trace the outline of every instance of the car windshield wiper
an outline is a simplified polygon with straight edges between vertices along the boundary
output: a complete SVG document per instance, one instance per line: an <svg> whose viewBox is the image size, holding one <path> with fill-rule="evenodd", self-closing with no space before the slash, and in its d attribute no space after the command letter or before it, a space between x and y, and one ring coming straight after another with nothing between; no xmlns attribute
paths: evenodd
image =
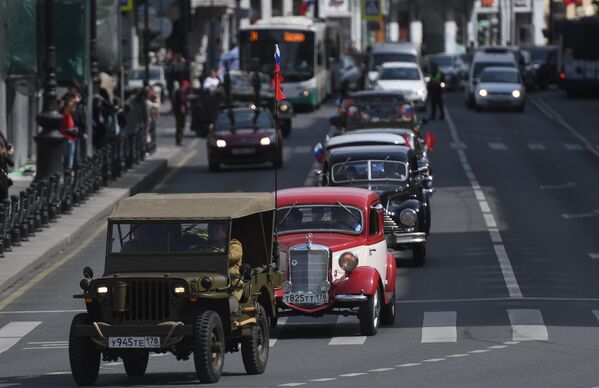
<svg viewBox="0 0 599 388"><path fill-rule="evenodd" d="M286 218L295 207L297 204L297 202L294 202L291 207L290 207L286 213L282 218L277 224L278 227Z"/></svg>
<svg viewBox="0 0 599 388"><path fill-rule="evenodd" d="M340 206L352 216L356 221L360 222L360 219L354 214L344 205L339 201L335 202Z"/></svg>

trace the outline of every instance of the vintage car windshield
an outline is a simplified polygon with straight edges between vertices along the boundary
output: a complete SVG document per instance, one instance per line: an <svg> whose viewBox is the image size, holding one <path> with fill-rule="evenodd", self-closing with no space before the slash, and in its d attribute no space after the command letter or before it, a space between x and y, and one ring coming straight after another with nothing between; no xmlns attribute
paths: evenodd
<svg viewBox="0 0 599 388"><path fill-rule="evenodd" d="M337 205L296 205L277 209L277 222L280 233L307 232L337 232L355 234L360 234L363 229L363 221L362 212L358 209L353 207L341 204Z"/></svg>
<svg viewBox="0 0 599 388"><path fill-rule="evenodd" d="M266 111L248 109L246 110L234 110L232 115L227 111L220 113L215 122L214 127L214 131L228 131L232 129L251 128L261 129L266 128L274 128L275 126L270 113Z"/></svg>
<svg viewBox="0 0 599 388"><path fill-rule="evenodd" d="M351 105L347 107L347 121L350 123L365 123L388 122L398 121L403 122L411 122L415 120L414 107L409 103L390 104L388 103L373 103L369 104L361 104Z"/></svg>
<svg viewBox="0 0 599 388"><path fill-rule="evenodd" d="M111 241L109 245L110 253L115 254L155 254L178 253L203 253L222 254L226 253L229 234L229 223L220 221L210 222L185 222L161 223L139 222L119 222L110 224Z"/></svg>
<svg viewBox="0 0 599 388"><path fill-rule="evenodd" d="M408 172L408 168L407 163L403 162L385 160L381 161L377 160L364 160L362 161L351 161L334 164L332 168L332 178L333 182L338 183L361 181L403 181L407 180Z"/></svg>

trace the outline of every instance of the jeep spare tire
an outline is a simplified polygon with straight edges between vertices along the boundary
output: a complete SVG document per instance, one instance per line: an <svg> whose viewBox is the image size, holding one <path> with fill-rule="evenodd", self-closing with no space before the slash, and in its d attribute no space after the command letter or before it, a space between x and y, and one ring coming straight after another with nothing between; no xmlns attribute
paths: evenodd
<svg viewBox="0 0 599 388"><path fill-rule="evenodd" d="M69 359L73 378L78 385L83 386L93 385L97 378L99 372L100 360L100 352L96 345L91 341L90 337L78 336L74 334L75 327L81 325L90 325L91 323L87 313L81 313L74 316L71 324L69 338Z"/></svg>
<svg viewBox="0 0 599 388"><path fill-rule="evenodd" d="M247 373L251 375L254 374L262 374L266 367L268 361L269 349L269 325L267 316L263 307L258 304L256 319L257 319L257 323L252 326L251 335L242 337L241 342L242 359Z"/></svg>
<svg viewBox="0 0 599 388"><path fill-rule="evenodd" d="M196 319L194 327L193 350L196 373L201 383L217 383L221 376L224 363L225 347L225 340L222 322L219 315L215 311L207 310L199 315Z"/></svg>

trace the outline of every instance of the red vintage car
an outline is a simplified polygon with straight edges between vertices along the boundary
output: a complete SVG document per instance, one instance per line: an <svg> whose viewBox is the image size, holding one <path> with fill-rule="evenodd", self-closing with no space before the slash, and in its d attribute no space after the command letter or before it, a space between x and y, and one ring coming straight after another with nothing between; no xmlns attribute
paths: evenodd
<svg viewBox="0 0 599 388"><path fill-rule="evenodd" d="M319 316L326 314L357 315L360 322L360 330L363 335L375 335L379 324L393 324L395 319L395 292L396 266L394 257L388 252L384 234L383 207L376 193L365 189L345 187L306 187L281 190L277 193L277 214L278 240L280 248L280 269L287 274L281 289L275 292L278 316L302 315Z"/></svg>

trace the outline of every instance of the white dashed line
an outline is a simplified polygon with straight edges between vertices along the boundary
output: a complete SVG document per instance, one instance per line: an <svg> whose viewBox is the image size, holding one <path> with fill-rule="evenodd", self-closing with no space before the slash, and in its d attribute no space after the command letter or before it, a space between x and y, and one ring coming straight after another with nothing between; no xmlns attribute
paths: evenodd
<svg viewBox="0 0 599 388"><path fill-rule="evenodd" d="M590 253L588 254L590 258L594 260L599 259L599 253Z"/></svg>
<svg viewBox="0 0 599 388"><path fill-rule="evenodd" d="M494 248L502 271L505 283L512 298L522 298L523 296L521 292L516 278L514 273L507 253L503 244L494 244Z"/></svg>
<svg viewBox="0 0 599 388"><path fill-rule="evenodd" d="M493 228L489 228L489 232L493 243L501 243L503 242L500 234L498 230L498 229Z"/></svg>
<svg viewBox="0 0 599 388"><path fill-rule="evenodd" d="M598 321L599 319L599 310L594 310L592 311Z"/></svg>
<svg viewBox="0 0 599 388"><path fill-rule="evenodd" d="M477 354L489 352L491 351L488 349L477 349L479 350L475 350L469 351L469 353L473 354Z"/></svg>
<svg viewBox="0 0 599 388"><path fill-rule="evenodd" d="M519 344L520 341L506 341L504 342L503 343L503 344L508 345L512 345Z"/></svg>
<svg viewBox="0 0 599 388"><path fill-rule="evenodd" d="M489 346L488 349L502 349L507 348L507 345L496 345L492 346Z"/></svg>
<svg viewBox="0 0 599 388"><path fill-rule="evenodd" d="M487 228L496 228L497 226L496 220L495 219L492 213L483 213L483 217L485 221Z"/></svg>
<svg viewBox="0 0 599 388"><path fill-rule="evenodd" d="M429 359L423 360L423 362L431 363L433 362L437 362L442 361L447 359L445 358L433 358Z"/></svg>
<svg viewBox="0 0 599 388"><path fill-rule="evenodd" d="M363 373L357 372L355 373L351 373L339 375L339 377L354 377L364 375L368 374L367 373Z"/></svg>
<svg viewBox="0 0 599 388"><path fill-rule="evenodd" d="M425 312L424 315L421 339L421 343L438 343L455 342L457 341L456 318L456 311L449 311L447 312Z"/></svg>
<svg viewBox="0 0 599 388"><path fill-rule="evenodd" d="M567 143L563 146L569 151L578 151L583 149L582 145L574 143Z"/></svg>
<svg viewBox="0 0 599 388"><path fill-rule="evenodd" d="M505 144L500 142L489 142L488 144L491 149L494 150L506 150L507 148Z"/></svg>
<svg viewBox="0 0 599 388"><path fill-rule="evenodd" d="M277 341L277 339L269 339L269 347L273 347L276 343Z"/></svg>
<svg viewBox="0 0 599 388"><path fill-rule="evenodd" d="M300 383L288 383L279 385L279 386L288 387L292 387L297 386L306 385L306 383L302 383L304 382Z"/></svg>
<svg viewBox="0 0 599 388"><path fill-rule="evenodd" d="M338 378L321 378L317 379L313 379L307 381L314 382L324 382L336 380Z"/></svg>
<svg viewBox="0 0 599 388"><path fill-rule="evenodd" d="M395 367L399 368L406 367L411 367L421 365L421 363L408 363L404 364L398 365Z"/></svg>
<svg viewBox="0 0 599 388"><path fill-rule="evenodd" d="M482 212L485 213L490 213L491 211L489 206L485 199L481 201L477 201L479 202L479 206Z"/></svg>
<svg viewBox="0 0 599 388"><path fill-rule="evenodd" d="M121 362L112 362L110 363L106 363L102 365L104 366L116 366L123 365L123 363Z"/></svg>
<svg viewBox="0 0 599 388"><path fill-rule="evenodd" d="M393 370L396 368L380 368L376 369L372 369L367 372L376 372L374 373L380 372L384 372Z"/></svg>
<svg viewBox="0 0 599 388"><path fill-rule="evenodd" d="M568 182L564 184L545 185L541 185L540 188L542 190L549 190L562 189L571 188L576 186L576 184L572 182Z"/></svg>
<svg viewBox="0 0 599 388"><path fill-rule="evenodd" d="M548 334L546 326L544 324L540 310L534 309L507 309L510 322L512 326L512 334L513 340L522 341L548 341Z"/></svg>
<svg viewBox="0 0 599 388"><path fill-rule="evenodd" d="M446 358L457 358L466 357L470 355L471 354L467 354L461 353L463 354L454 354L446 356Z"/></svg>
<svg viewBox="0 0 599 388"><path fill-rule="evenodd" d="M45 374L51 376L54 375L67 375L72 373L70 372L66 371L63 371L59 372L53 372L47 373Z"/></svg>
<svg viewBox="0 0 599 388"><path fill-rule="evenodd" d="M563 219L573 219L586 218L590 218L599 216L599 210L595 209L590 212L585 213L573 214L562 214Z"/></svg>
<svg viewBox="0 0 599 388"><path fill-rule="evenodd" d="M363 345L365 342L367 338L366 336L350 336L346 337L334 337L329 341L328 345Z"/></svg>
<svg viewBox="0 0 599 388"><path fill-rule="evenodd" d="M536 150L540 151L542 150L546 150L546 147L541 143L528 143L527 146L530 150Z"/></svg>

